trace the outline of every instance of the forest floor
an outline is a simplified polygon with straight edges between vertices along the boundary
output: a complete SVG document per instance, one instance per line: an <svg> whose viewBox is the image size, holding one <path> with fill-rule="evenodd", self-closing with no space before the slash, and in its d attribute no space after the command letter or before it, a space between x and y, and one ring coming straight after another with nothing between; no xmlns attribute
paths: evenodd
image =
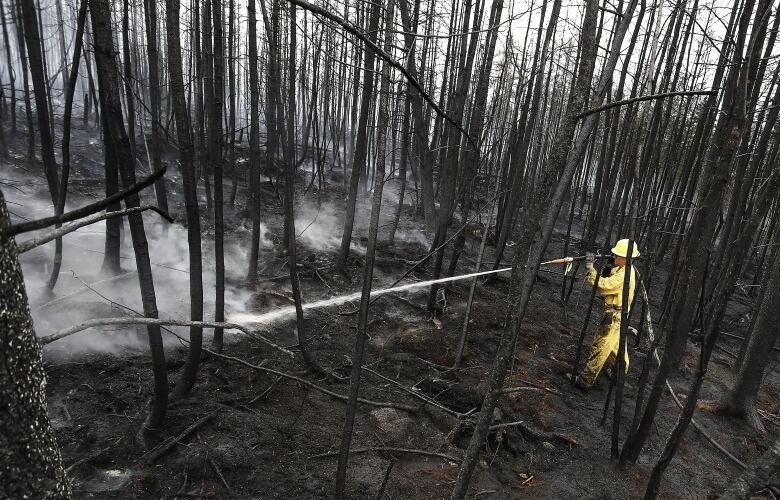
<svg viewBox="0 0 780 500"><path fill-rule="evenodd" d="M150 401L152 373L142 328L105 332L88 331L44 348L50 413L77 498L318 498L331 496L338 456L322 456L340 446L345 403L299 382L262 373L234 361L210 357L204 360L191 398L170 405L163 438L174 437L207 415L213 416L153 463L135 437ZM396 385L400 384L459 413L473 412L481 401L476 386L485 378L500 338L507 304L507 281L491 280L477 286L462 369L452 370L470 281L460 281L446 286L446 305L435 317L425 309L427 289L382 298L371 307L365 366L391 381L363 372L361 397L417 407L415 412L361 405L357 414L348 473L349 498L375 497L388 475L385 498L448 498L471 431L453 431L455 419L428 407ZM558 433L572 440L541 441L512 428L492 434L473 477L471 498L641 498L650 472L679 412L669 393L665 394L649 441L637 464L620 468L609 456L611 413L605 425L600 424L609 381L603 376L589 394L573 388L567 380L590 296L580 270L567 305L561 306L561 275L541 272L517 344L514 364L505 386L527 388L510 394L495 423L521 420L535 429ZM45 335L86 317L128 314L92 291L66 279L79 265L85 282L100 282L98 251L66 246L62 280L54 298L41 296L39 282L46 274L53 246L23 255L22 260L38 334ZM263 198L264 239L261 283L249 289L228 262L228 282L237 310L261 313L288 305L289 283L280 242L283 207L270 191ZM704 498L719 493L741 470L691 427L665 475L661 489L662 498ZM304 301L311 301L359 291L363 258L354 251L346 277L333 271L334 246L321 243L328 236L340 238L340 225L322 225L316 212L312 228L321 231L316 239L299 238ZM312 355L333 372L348 375L357 316L338 314L355 309L355 302L307 312L305 325ZM150 229L153 262L169 243L178 259L155 266L161 317L188 319L186 276L172 261L186 266L186 233L178 222L165 237ZM228 335L224 354L303 378L339 394L347 394L348 383L329 380L307 372L300 357L288 358L266 345L239 335ZM406 206L401 221L402 239L379 249L374 289L385 287L428 251L418 222L411 220L411 206ZM698 411L695 417L712 436L743 461L754 460L780 433L777 421L766 420L769 436L757 436L744 422ZM35 198L45 205L45 186L39 166L23 158L24 141L17 140L2 188L13 212L23 217ZM83 129L74 141L73 206L102 196L101 147ZM701 399L718 399L733 381L731 353L739 351L736 342L725 337L713 356ZM339 222L345 193L340 180L330 180L326 190L301 192L298 207L323 205L322 218ZM627 378L621 440L633 416L636 383L645 354L631 343L631 367ZM248 247L242 187L235 210L227 210L228 243L237 249ZM683 398L698 360L698 343L689 342L687 354L670 382ZM124 306L138 301L136 281L119 277L101 293ZM294 320L256 326L278 343L298 349ZM760 408L776 416L780 399L780 373L774 370L760 396ZM183 365L186 348L168 334L167 356L171 388ZM747 329L747 303L733 301L727 318L728 332L740 335ZM479 244L472 231L458 271L471 272ZM654 278L650 294L656 318L666 276L663 264ZM550 257L563 255L566 227L562 220L547 251ZM169 182L172 215L183 221L181 193ZM370 450L366 448L416 449L442 456ZM600 315L598 302L590 321L588 344ZM100 229L77 236L100 242ZM428 279L424 266L407 280ZM390 189L385 219L396 206ZM207 278L206 300L214 300ZM209 268L208 236L203 240ZM205 235L212 234L204 216ZM123 252L133 255L126 241ZM492 247L485 261L492 264ZM187 329L173 329L186 337ZM122 266L132 271L132 260ZM117 284L129 280L126 290Z"/></svg>

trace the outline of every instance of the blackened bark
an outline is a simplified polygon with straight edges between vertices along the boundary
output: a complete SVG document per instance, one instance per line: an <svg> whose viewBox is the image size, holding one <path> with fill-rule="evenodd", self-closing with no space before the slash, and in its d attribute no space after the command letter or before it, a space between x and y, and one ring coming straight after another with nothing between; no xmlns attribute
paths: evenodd
<svg viewBox="0 0 780 500"><path fill-rule="evenodd" d="M16 111L16 102L15 71L13 70L14 66L12 62L12 58L7 25L9 20L6 16L4 3L0 1L0 22L2 22L3 41L5 46L6 60L9 75L11 115L11 125L12 135L15 135L17 130Z"/></svg>
<svg viewBox="0 0 780 500"><path fill-rule="evenodd" d="M257 261L259 256L260 234L260 151L259 99L260 95L258 68L257 26L256 5L254 0L247 1L248 20L247 34L248 40L248 56L250 95L250 115L249 146L250 150L249 161L249 200L251 213L252 227L248 273L247 280L251 283L257 279ZM267 122L268 138L269 144L271 140L271 124ZM267 158L271 160L273 155L268 147ZM266 161L268 165L271 165L270 161ZM269 113L265 116L273 115Z"/></svg>
<svg viewBox="0 0 780 500"><path fill-rule="evenodd" d="M87 9L87 0L81 0L77 21L77 27L75 36L73 60L65 91L65 107L63 115L62 160L62 166L56 211L56 215L60 215L64 212L70 169L70 135L71 131L73 99L78 76L78 72L81 54ZM49 290L53 290L58 279L62 261L62 238L57 238L55 245L55 254L52 271L46 286Z"/></svg>
<svg viewBox="0 0 780 500"><path fill-rule="evenodd" d="M135 185L135 169L129 139L125 131L119 91L119 74L115 58L115 52L111 29L110 9L108 0L90 0L89 8L91 15L94 37L94 49L98 70L100 91L103 108L102 112L108 133L104 138L107 148L109 144L114 148L124 187ZM168 385L165 358L160 327L156 325L147 326L154 377L154 395L150 413L142 429L144 437L154 437L164 423L168 399ZM144 316L157 319L158 313L148 248L142 216L138 213L129 217L129 221L139 279ZM126 208L141 206L139 196L135 194L125 199Z"/></svg>
<svg viewBox="0 0 780 500"><path fill-rule="evenodd" d="M210 130L211 134L212 163L214 171L214 212L216 275L215 322L224 322L225 298L224 236L223 203L222 118L222 111L224 96L224 65L222 7L221 0L210 0L212 4L213 26L213 72L214 80ZM215 328L212 345L217 352L221 352L223 341L223 328Z"/></svg>
<svg viewBox="0 0 780 500"><path fill-rule="evenodd" d="M17 42L22 69L23 81L24 102L25 108L28 139L28 157L32 159L35 158L35 134L33 117L29 91L28 62L24 31L24 24L22 20L21 0L15 1L15 14L14 18L16 26Z"/></svg>
<svg viewBox="0 0 780 500"><path fill-rule="evenodd" d="M162 168L161 161L160 144L162 140L160 132L160 108L161 104L160 91L159 58L157 43L157 4L151 0L144 0L144 6L148 63L148 85L151 114L151 139L149 145L152 167L155 172ZM168 214L168 203L164 177L155 182L155 189L157 204L160 209Z"/></svg>
<svg viewBox="0 0 780 500"><path fill-rule="evenodd" d="M188 235L190 300L190 320L195 321L203 321L203 296L201 234L197 187L197 178L194 159L194 148L189 114L185 98L180 39L179 4L178 0L166 0L166 26L168 49L168 61L169 83L176 126L180 157L184 191ZM173 398L184 397L194 385L201 354L202 340L202 328L193 326L190 329L190 342L187 359L180 379L173 393Z"/></svg>
<svg viewBox="0 0 780 500"><path fill-rule="evenodd" d="M366 164L368 144L368 123L374 91L374 78L375 54L370 48L365 47L365 63L363 75L363 87L361 97L360 115L358 120L355 150L352 166L341 245L335 265L339 271L345 271L349 254L355 217L358 188L362 173L366 168ZM371 3L371 10L368 31L370 41L376 42L381 10L379 2Z"/></svg>
<svg viewBox="0 0 780 500"><path fill-rule="evenodd" d="M48 185L53 205L57 205L59 187L58 182L57 167L55 158L49 111L47 92L47 87L42 56L42 49L37 12L34 0L19 0L24 28L24 36L29 57L30 72L32 79L41 143L41 152L46 180Z"/></svg>
<svg viewBox="0 0 780 500"><path fill-rule="evenodd" d="M374 177L374 185L365 263L363 267L363 280L354 352L352 358L352 366L344 426L342 433L336 477L335 498L340 499L345 498L346 475L355 414L357 406L368 325L370 298L373 279L373 272L385 173L386 140L390 119L389 95L390 89L390 65L385 61L381 69L377 130L376 171ZM391 28L394 15L394 0L388 0L386 19L385 49L388 49L393 40Z"/></svg>
<svg viewBox="0 0 780 500"><path fill-rule="evenodd" d="M4 498L41 498L64 499L71 497L59 449L53 433L48 415L45 390L46 378L41 356L41 349L35 333L15 241L7 232L10 223L2 191L0 191L0 274L3 292L0 296L0 340L2 344L0 351L0 437L0 478L0 495Z"/></svg>

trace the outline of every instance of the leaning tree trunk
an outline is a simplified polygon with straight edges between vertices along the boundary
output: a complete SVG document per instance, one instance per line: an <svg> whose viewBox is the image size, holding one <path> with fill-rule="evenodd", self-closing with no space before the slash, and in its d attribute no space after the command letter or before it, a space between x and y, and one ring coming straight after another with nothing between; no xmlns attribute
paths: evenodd
<svg viewBox="0 0 780 500"><path fill-rule="evenodd" d="M778 305L780 298L780 250L775 250L774 264L769 268L769 278L764 289L763 298L754 323L747 349L736 380L733 386L726 396L721 409L731 416L745 418L752 427L760 432L766 432L756 409L756 400L762 381L764 371L769 361L772 357L772 349L778 336L780 321L780 309ZM775 246L780 244L780 229L776 229L772 242Z"/></svg>
<svg viewBox="0 0 780 500"><path fill-rule="evenodd" d="M41 350L34 329L15 241L7 232L10 222L2 191L0 191L0 280L3 291L0 295L0 339L4 345L0 352L0 478L0 498L70 498L70 493L59 449L53 434L47 410L45 387L46 379L41 356Z"/></svg>
<svg viewBox="0 0 780 500"><path fill-rule="evenodd" d="M55 158L47 94L47 87L42 56L42 47L36 10L34 0L20 0L24 30L24 34L29 60L30 72L32 79L41 143L41 149L44 171L53 204L56 208L58 197L58 182L57 167Z"/></svg>
<svg viewBox="0 0 780 500"><path fill-rule="evenodd" d="M87 0L81 0L77 21L77 27L75 38L73 60L70 73L65 91L65 107L63 115L62 160L62 168L56 210L56 214L60 215L64 212L70 169L70 139L73 101L77 79L83 41L84 29L87 11ZM53 266L47 285L50 291L54 289L59 276L62 260L62 238L57 238L55 245L55 254Z"/></svg>
<svg viewBox="0 0 780 500"><path fill-rule="evenodd" d="M137 148L136 144L135 121L135 99L133 87L133 82L136 77L133 73L130 45L129 6L129 0L123 0L122 32L123 66L123 83L125 94L125 102L127 109L126 117L127 125L127 131L133 160L135 163Z"/></svg>
<svg viewBox="0 0 780 500"><path fill-rule="evenodd" d="M90 9L94 38L94 49L98 70L102 110L108 134L104 138L104 143L114 149L123 184L126 188L135 184L135 167L130 145L130 140L125 131L119 90L119 73L115 57L115 52L111 29L111 20L109 0L90 0ZM144 438L153 438L163 425L168 404L168 385L164 349L159 325L147 326L154 376L154 396L150 413L142 428ZM158 313L149 253L142 216L138 213L129 217L129 221L138 273L144 316L157 319ZM140 207L140 197L135 194L126 198L126 208Z"/></svg>
<svg viewBox="0 0 780 500"><path fill-rule="evenodd" d="M321 374L325 373L324 369L320 366L310 351L305 329L299 276L297 266L297 255L294 210L294 201L296 169L295 119L296 111L296 66L295 62L296 42L296 11L294 3L290 3L289 69L288 82L288 109L286 135L286 145L283 149L285 157L284 218L286 241L286 246L293 298L295 305L298 342L302 356L307 367ZM279 103L279 111L282 103Z"/></svg>
<svg viewBox="0 0 780 500"><path fill-rule="evenodd" d="M25 41L24 28L22 20L21 5L21 1L17 1L16 4L14 20L15 19L17 38L17 42L23 78L23 88L28 140L28 158L35 158L35 135L32 109L29 92L28 61Z"/></svg>
<svg viewBox="0 0 780 500"><path fill-rule="evenodd" d="M350 248L355 217L357 196L361 175L366 168L368 144L368 125L374 90L374 79L375 53L366 47L365 54L363 84L355 150L350 178L348 198L346 204L346 210L340 250L336 260L336 268L343 273L346 269ZM380 6L377 2L372 4L368 31L371 42L376 41L380 17Z"/></svg>
<svg viewBox="0 0 780 500"><path fill-rule="evenodd" d="M356 332L349 391L344 425L342 433L336 479L335 497L341 499L345 497L346 474L360 383L368 325L369 310L373 276L373 271L378 234L379 221L385 173L386 140L390 119L389 94L390 90L390 65L385 61L380 76L380 85L376 145L376 159L372 205L367 246L363 271L363 280L358 320L358 327ZM393 42L392 30L394 11L394 0L388 0L384 49L387 51Z"/></svg>
<svg viewBox="0 0 780 500"><path fill-rule="evenodd" d="M180 39L179 4L176 0L166 0L166 25L168 48L169 85L172 99L181 163L188 235L190 300L190 320L200 322L203 318L203 294L202 271L201 234L199 208L197 194L197 179L194 160L194 148L192 139L190 118L185 98ZM190 343L187 360L173 396L183 397L188 394L194 383L201 355L202 339L202 327L190 326Z"/></svg>

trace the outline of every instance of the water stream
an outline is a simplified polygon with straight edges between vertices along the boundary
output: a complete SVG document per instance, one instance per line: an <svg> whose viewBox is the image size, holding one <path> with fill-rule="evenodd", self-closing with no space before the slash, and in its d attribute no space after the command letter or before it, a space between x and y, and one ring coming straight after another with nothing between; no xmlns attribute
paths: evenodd
<svg viewBox="0 0 780 500"><path fill-rule="evenodd" d="M282 319L294 316L295 312L295 306L287 306L270 312L259 314L244 312L230 314L227 322L243 325L270 324ZM492 274L510 271L511 267L501 269L485 271L450 277L411 283L394 287L371 291L370 297L374 298L386 294L405 291L417 288L426 287L434 284L467 279ZM361 292L353 293L314 302L302 304L303 310L319 309L357 300L361 298Z"/></svg>

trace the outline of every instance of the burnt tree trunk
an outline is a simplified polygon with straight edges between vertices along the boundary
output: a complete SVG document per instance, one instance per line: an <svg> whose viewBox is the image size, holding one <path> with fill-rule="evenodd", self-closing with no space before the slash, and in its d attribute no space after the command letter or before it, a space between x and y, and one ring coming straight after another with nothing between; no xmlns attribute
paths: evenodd
<svg viewBox="0 0 780 500"><path fill-rule="evenodd" d="M81 0L77 21L77 27L75 36L73 60L70 73L65 91L65 107L63 115L62 162L58 199L55 214L60 215L64 212L70 169L70 142L73 100L78 76L78 72L81 54L87 9L87 0ZM52 271L46 286L50 291L54 289L58 279L62 261L62 238L57 238L55 245L55 254Z"/></svg>
<svg viewBox="0 0 780 500"><path fill-rule="evenodd" d="M104 138L107 147L112 147L115 152L123 184L125 188L135 185L135 168L129 139L125 131L119 89L119 73L116 62L114 45L111 30L111 21L109 0L90 0L89 8L91 15L94 37L94 49L98 70L100 92L102 96L102 112L108 133ZM147 329L148 333L154 377L154 395L150 413L142 428L142 433L145 438L154 438L164 423L168 400L168 384L165 357L159 325L149 325ZM138 273L144 316L157 319L158 313L148 246L142 217L139 212L128 217ZM126 198L126 208L141 206L139 196L135 194Z"/></svg>
<svg viewBox="0 0 780 500"><path fill-rule="evenodd" d="M66 499L71 497L59 449L50 424L45 393L46 377L41 356L41 348L36 337L15 241L8 233L10 222L2 191L0 191L0 273L3 291L0 295L0 337L3 347L0 351L0 469L0 495L4 498L41 498Z"/></svg>
<svg viewBox="0 0 780 500"><path fill-rule="evenodd" d="M166 0L166 30L167 34L169 83L178 141L186 211L187 229L188 233L190 301L190 320L195 321L203 321L203 312L202 253L200 219L197 192L197 176L195 166L195 152L191 130L190 118L185 98L180 39L179 3L175 0ZM191 326L190 331L190 342L187 359L180 378L172 397L183 397L188 394L194 384L201 355L202 339L202 327Z"/></svg>
<svg viewBox="0 0 780 500"><path fill-rule="evenodd" d="M143 0L145 17L148 64L148 86L151 115L151 129L150 152L153 172L162 169L160 147L162 140L160 132L160 109L161 105L160 92L159 59L157 44L157 4L150 0ZM166 189L164 179L160 178L155 184L155 189L157 204L162 211L168 212L168 205Z"/></svg>
<svg viewBox="0 0 780 500"><path fill-rule="evenodd" d="M374 78L375 55L373 51L367 48L365 52L365 61L362 92L360 106L360 113L357 126L357 135L354 156L352 166L342 239L338 256L336 260L336 268L340 271L345 272L350 249L355 216L358 189L362 173L366 168L368 141L368 125L374 91ZM376 2L371 4L371 10L368 31L371 42L376 41L380 17L380 4Z"/></svg>
<svg viewBox="0 0 780 500"><path fill-rule="evenodd" d="M780 301L780 251L775 250L774 262L768 267L769 278L764 287L764 293L751 332L744 359L741 364L736 381L726 396L721 410L734 417L745 418L754 429L760 432L765 432L765 428L757 412L756 403L758 392L761 386L764 371L769 361L772 357L772 349L778 337L780 321L780 309L778 305ZM773 245L780 245L780 229L776 228L773 240Z"/></svg>
<svg viewBox="0 0 780 500"><path fill-rule="evenodd" d="M386 142L390 119L389 93L390 89L390 65L385 61L380 74L380 85L376 145L376 169L374 177L374 185L365 263L363 269L363 279L354 352L352 358L352 365L345 419L341 439L336 477L335 498L340 499L345 498L346 474L361 378L365 344L367 337L370 297L372 286L375 255L377 244L380 213L385 173ZM386 15L384 48L386 52L393 42L392 27L394 15L394 0L388 0Z"/></svg>
<svg viewBox="0 0 780 500"><path fill-rule="evenodd" d="M19 0L21 5L21 11L24 28L24 36L26 44L33 87L41 142L41 152L45 176L53 204L56 208L58 197L58 182L57 167L54 152L54 145L52 136L47 93L47 85L44 70L44 64L42 58L42 47L37 14L34 0Z"/></svg>

